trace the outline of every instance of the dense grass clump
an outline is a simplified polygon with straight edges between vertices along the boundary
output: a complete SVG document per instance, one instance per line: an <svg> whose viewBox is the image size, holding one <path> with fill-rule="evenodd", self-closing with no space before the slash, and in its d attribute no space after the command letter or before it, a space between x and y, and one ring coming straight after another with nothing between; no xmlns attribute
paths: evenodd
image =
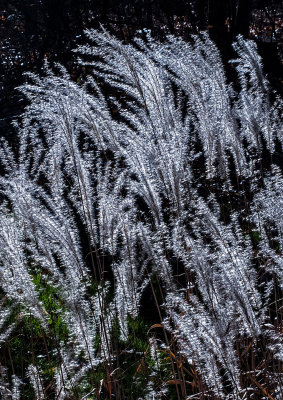
<svg viewBox="0 0 283 400"><path fill-rule="evenodd" d="M62 66L57 65L54 72L46 66L42 78L28 73L28 82L20 89L30 102L18 123L19 147L15 152L3 141L0 152L3 174L0 180L1 193L0 234L0 347L0 392L3 399L195 399L283 399L282 373L283 350L282 343L282 241L283 237L282 202L283 179L280 162L282 143L282 102L270 90L254 43L239 37L234 46L236 59L231 62L239 77L236 85L228 84L218 50L206 35L192 38L190 44L172 36L160 44L148 36L146 42L139 39L126 46L105 32L87 31L90 43L78 48L79 62L85 65L89 74L85 82L74 83Z"/></svg>

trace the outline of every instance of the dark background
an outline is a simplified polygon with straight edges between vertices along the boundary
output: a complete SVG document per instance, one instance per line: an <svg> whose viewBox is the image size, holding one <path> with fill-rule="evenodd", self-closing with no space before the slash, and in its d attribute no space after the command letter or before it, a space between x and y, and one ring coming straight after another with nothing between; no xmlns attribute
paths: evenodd
<svg viewBox="0 0 283 400"><path fill-rule="evenodd" d="M40 72L45 57L51 62L58 61L67 67L73 79L77 80L82 71L76 65L74 56L71 50L84 41L83 32L84 28L99 28L100 24L124 41L129 42L137 30L143 28L150 28L153 35L161 40L169 33L182 36L186 39L192 34L207 30L220 49L224 63L233 56L230 42L240 33L257 41L260 53L263 58L265 71L273 87L282 95L282 79L283 39L282 26L283 22L282 11L282 2L277 0L195 0L189 1L177 0L0 0L0 55L1 59L0 74L0 128L1 136L12 137L11 120L22 112L25 102L21 95L14 88L24 82L23 72L28 71Z"/></svg>

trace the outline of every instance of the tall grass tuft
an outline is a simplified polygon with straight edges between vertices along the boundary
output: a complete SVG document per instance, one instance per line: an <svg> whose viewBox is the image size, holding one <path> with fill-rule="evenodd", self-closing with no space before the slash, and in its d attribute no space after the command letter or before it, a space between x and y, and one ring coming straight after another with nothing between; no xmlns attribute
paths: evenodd
<svg viewBox="0 0 283 400"><path fill-rule="evenodd" d="M239 37L234 45L235 58L231 63L239 78L236 83L229 83L217 48L206 35L193 37L189 43L171 36L162 44L149 37L126 46L105 31L86 31L87 44L77 47L78 62L85 66L89 76L82 82L75 84L61 65L45 67L42 77L27 73L27 83L20 88L30 103L17 123L19 146L15 151L3 140L0 151L1 164L0 261L1 308L0 327L0 392L3 399L200 399L283 399L282 296L282 228L283 181L280 154L282 147L282 101L270 88L254 43Z"/></svg>

